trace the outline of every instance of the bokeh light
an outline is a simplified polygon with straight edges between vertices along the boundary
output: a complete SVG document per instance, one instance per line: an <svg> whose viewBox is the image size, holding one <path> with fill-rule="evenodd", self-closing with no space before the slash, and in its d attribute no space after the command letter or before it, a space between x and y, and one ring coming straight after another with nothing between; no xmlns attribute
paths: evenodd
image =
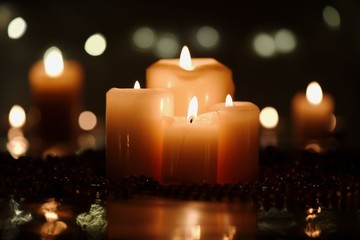
<svg viewBox="0 0 360 240"><path fill-rule="evenodd" d="M208 26L203 26L197 31L196 38L200 45L205 48L212 48L216 46L219 42L220 37L218 32L215 28Z"/></svg>
<svg viewBox="0 0 360 240"><path fill-rule="evenodd" d="M9 122L10 126L15 127L13 128L18 128L23 127L26 121L26 114L23 108L19 105L14 105L11 109L9 113Z"/></svg>
<svg viewBox="0 0 360 240"><path fill-rule="evenodd" d="M340 27L341 22L341 18L339 13L338 10L331 6L326 6L323 10L323 12L322 13L324 22L330 27L332 28L336 28Z"/></svg>
<svg viewBox="0 0 360 240"><path fill-rule="evenodd" d="M93 112L89 111L83 111L79 116L78 120L80 128L87 131L94 129L97 123L97 118L95 114Z"/></svg>
<svg viewBox="0 0 360 240"><path fill-rule="evenodd" d="M155 43L156 37L154 32L151 28L147 27L143 27L139 28L134 32L132 36L132 40L135 46L140 49L149 49L153 47Z"/></svg>
<svg viewBox="0 0 360 240"><path fill-rule="evenodd" d="M259 118L261 125L266 128L274 128L277 126L279 119L278 113L276 109L272 107L268 106L268 107L263 108L260 113Z"/></svg>
<svg viewBox="0 0 360 240"><path fill-rule="evenodd" d="M293 32L287 29L280 29L275 33L274 40L275 46L277 51L281 53L288 53L293 51L296 47L297 41L296 43L296 38Z"/></svg>
<svg viewBox="0 0 360 240"><path fill-rule="evenodd" d="M165 34L162 36L160 36L156 44L155 50L155 54L159 57L162 58L172 58L178 55L180 48L179 40L178 39L175 35L171 34Z"/></svg>
<svg viewBox="0 0 360 240"><path fill-rule="evenodd" d="M27 25L24 19L20 17L17 17L10 22L8 26L8 34L9 38L13 39L17 39L23 36L26 31L27 27Z"/></svg>
<svg viewBox="0 0 360 240"><path fill-rule="evenodd" d="M101 34L100 33L96 33L92 35L86 40L84 48L87 53L92 56L98 56L102 54L106 49L107 44L106 41L105 37Z"/></svg>
<svg viewBox="0 0 360 240"><path fill-rule="evenodd" d="M253 47L256 53L261 57L267 58L270 57L274 56L276 52L275 43L273 37L268 34L264 33L260 33L256 35L253 41Z"/></svg>

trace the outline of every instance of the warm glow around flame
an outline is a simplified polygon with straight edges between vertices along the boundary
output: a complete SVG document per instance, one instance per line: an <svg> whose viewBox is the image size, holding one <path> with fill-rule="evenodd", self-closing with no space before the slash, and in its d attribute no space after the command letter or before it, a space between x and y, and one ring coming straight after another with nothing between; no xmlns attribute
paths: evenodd
<svg viewBox="0 0 360 240"><path fill-rule="evenodd" d="M134 89L140 89L140 84L137 80L134 85Z"/></svg>
<svg viewBox="0 0 360 240"><path fill-rule="evenodd" d="M196 96L194 96L191 100L189 104L188 112L187 116L187 120L191 123L193 122L193 120L197 118L198 110L198 101Z"/></svg>
<svg viewBox="0 0 360 240"><path fill-rule="evenodd" d="M226 97L225 104L226 107L232 107L233 106L233 102L232 98L230 94L229 93Z"/></svg>
<svg viewBox="0 0 360 240"><path fill-rule="evenodd" d="M201 239L201 226L199 225L195 225L197 226L193 226L192 228L192 232L191 236L192 234L191 238L192 237L191 239L197 240Z"/></svg>
<svg viewBox="0 0 360 240"><path fill-rule="evenodd" d="M320 103L322 100L323 95L322 90L319 84L315 80L308 85L308 86L306 90L306 97L308 101L312 104L316 105Z"/></svg>
<svg viewBox="0 0 360 240"><path fill-rule="evenodd" d="M59 49L55 47L52 47L48 49L44 55L44 59L45 71L49 76L53 77L57 77L62 74L64 67L63 58L60 50Z"/></svg>
<svg viewBox="0 0 360 240"><path fill-rule="evenodd" d="M191 56L189 50L187 46L184 46L182 49L180 56L180 67L184 69L189 71L193 69L194 67L192 65Z"/></svg>
<svg viewBox="0 0 360 240"><path fill-rule="evenodd" d="M45 212L45 214L44 214L46 219L48 222L52 222L58 220L58 216L55 212L51 212L51 211L49 212Z"/></svg>
<svg viewBox="0 0 360 240"><path fill-rule="evenodd" d="M9 113L9 122L11 126L15 128L19 128L21 127L25 124L26 120L26 114L24 110L21 106L17 105L14 105L11 109Z"/></svg>

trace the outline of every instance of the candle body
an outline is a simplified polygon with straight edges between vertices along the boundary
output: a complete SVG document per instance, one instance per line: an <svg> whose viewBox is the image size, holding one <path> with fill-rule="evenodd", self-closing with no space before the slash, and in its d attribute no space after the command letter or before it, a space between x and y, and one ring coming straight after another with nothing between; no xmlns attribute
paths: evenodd
<svg viewBox="0 0 360 240"><path fill-rule="evenodd" d="M188 122L185 118L168 118L165 126L164 133L163 163L162 166L162 182L185 183L216 183L217 175L217 161L218 139L218 126L216 122L216 115L213 113L208 113L201 116L192 123Z"/></svg>
<svg viewBox="0 0 360 240"><path fill-rule="evenodd" d="M164 89L124 89L112 88L107 92L106 99L106 152L107 156L106 163L106 173L108 177L114 179L132 175L145 175L160 180L162 152L163 126L163 115L173 115L173 96L170 90Z"/></svg>
<svg viewBox="0 0 360 240"><path fill-rule="evenodd" d="M332 116L334 109L334 102L332 97L328 94L324 93L322 101L318 105L314 105L309 102L306 97L305 93L300 92L295 95L292 101L292 115L293 135L293 139L295 146L299 148L303 148L311 141L318 141L320 142L326 139L329 135L332 123Z"/></svg>
<svg viewBox="0 0 360 240"><path fill-rule="evenodd" d="M218 162L218 176L217 181L222 184L229 183L242 183L250 181L254 181L258 179L259 163L259 113L260 113L259 109L255 104L248 102L234 102L232 107L225 107L225 103L220 103L213 106L212 109L217 111L219 119L219 139Z"/></svg>
<svg viewBox="0 0 360 240"><path fill-rule="evenodd" d="M195 96L198 98L198 110L199 114L206 113L213 104L223 101L227 94L234 95L234 86L231 69L211 58L196 58L191 60L195 69L191 70L184 70L179 65L179 59L163 59L156 62L146 69L146 86L149 88L171 88L174 94L174 114L178 116L186 116L190 100Z"/></svg>
<svg viewBox="0 0 360 240"><path fill-rule="evenodd" d="M30 87L33 103L40 115L40 119L36 126L37 132L42 143L42 145L50 145L60 143L76 141L76 136L79 131L78 121L78 117L82 108L83 82L83 72L82 68L78 62L69 60L70 61L64 61L64 69L61 75L57 77L50 77L45 71L43 61L39 61L32 66L29 72Z"/></svg>

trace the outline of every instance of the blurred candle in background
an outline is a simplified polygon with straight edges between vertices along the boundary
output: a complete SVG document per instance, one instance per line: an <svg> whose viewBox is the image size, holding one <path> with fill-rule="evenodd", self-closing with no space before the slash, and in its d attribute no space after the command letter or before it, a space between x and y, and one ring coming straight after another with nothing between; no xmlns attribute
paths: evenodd
<svg viewBox="0 0 360 240"><path fill-rule="evenodd" d="M134 175L145 175L160 180L162 154L164 115L173 115L173 95L169 89L141 89L138 83L132 88L123 89L119 88L113 88L108 91L106 97L106 173L109 178L114 179Z"/></svg>
<svg viewBox="0 0 360 240"><path fill-rule="evenodd" d="M151 88L168 88L172 90L174 94L174 114L178 116L186 116L189 104L193 96L196 96L198 100L198 110L199 114L206 113L213 104L223 101L227 94L234 95L235 88L232 77L232 71L227 67L213 58L191 58L188 48L184 46L181 53L180 59L162 59L149 66L146 70L146 87Z"/></svg>
<svg viewBox="0 0 360 240"><path fill-rule="evenodd" d="M303 149L311 142L316 142L321 145L329 136L334 124L333 122L334 102L333 97L327 93L323 93L321 88L318 82L314 81L308 84L306 92L300 92L295 95L292 100L292 115L293 139L295 147Z"/></svg>
<svg viewBox="0 0 360 240"><path fill-rule="evenodd" d="M225 103L221 103L215 104L211 109L217 112L219 120L219 139L218 162L218 183L222 184L231 183L241 183L254 181L258 179L259 169L259 108L254 104L250 102L238 101L233 102L231 96L227 95Z"/></svg>
<svg viewBox="0 0 360 240"><path fill-rule="evenodd" d="M82 108L83 86L83 70L80 64L74 60L68 60L64 61L60 50L55 47L51 47L46 52L44 56L44 60L36 62L30 69L29 74L30 88L34 107L39 115L39 120L36 124L36 139L40 140L40 144L39 148L43 150L58 144L65 145L72 149L76 143L76 137L80 128L77 123L77 119Z"/></svg>

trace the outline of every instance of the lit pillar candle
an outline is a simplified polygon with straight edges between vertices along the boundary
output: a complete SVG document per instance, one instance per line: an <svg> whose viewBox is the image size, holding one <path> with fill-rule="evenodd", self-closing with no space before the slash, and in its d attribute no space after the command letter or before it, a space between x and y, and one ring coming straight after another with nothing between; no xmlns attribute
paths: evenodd
<svg viewBox="0 0 360 240"><path fill-rule="evenodd" d="M332 127L332 117L334 109L334 102L332 96L327 93L323 93L320 85L316 82L311 82L307 88L306 93L300 92L295 95L292 100L292 114L293 136L295 146L299 148L304 148L311 141L320 141L320 142L326 138L330 132Z"/></svg>
<svg viewBox="0 0 360 240"><path fill-rule="evenodd" d="M169 118L165 126L164 133L163 159L162 170L162 178L163 182L185 183L216 183L217 167L218 132L217 118L215 113L208 113L197 116L197 100L195 96L190 103L187 117L177 117Z"/></svg>
<svg viewBox="0 0 360 240"><path fill-rule="evenodd" d="M185 46L181 53L180 59L162 59L149 66L146 70L146 86L149 88L171 88L174 94L174 114L178 116L186 116L189 103L193 96L197 96L199 105L199 114L203 113L208 111L209 107L216 103L223 101L229 92L233 97L234 91L234 85L232 77L232 71L227 67L213 58L195 58L191 59L188 48Z"/></svg>
<svg viewBox="0 0 360 240"><path fill-rule="evenodd" d="M108 91L106 95L106 168L107 176L113 179L134 175L145 175L160 180L162 152L163 128L163 115L173 115L173 96L170 90L166 89L141 89L139 86L134 89L127 89L113 88Z"/></svg>
<svg viewBox="0 0 360 240"><path fill-rule="evenodd" d="M74 60L63 61L62 55L59 49L52 47L44 54L44 61L38 61L30 68L29 75L30 87L33 100L33 103L39 112L40 116L40 120L37 125L38 133L40 138L44 144L52 144L62 142L69 142L76 138L78 128L77 119L82 107L83 79L83 70L79 63Z"/></svg>
<svg viewBox="0 0 360 240"><path fill-rule="evenodd" d="M250 181L254 181L258 179L259 163L259 112L259 108L254 104L250 102L243 102L237 101L233 102L231 96L228 95L225 103L219 103L214 105L211 109L217 111L219 120L219 139L218 162L218 175L217 180L219 184L232 183L242 183Z"/></svg>

